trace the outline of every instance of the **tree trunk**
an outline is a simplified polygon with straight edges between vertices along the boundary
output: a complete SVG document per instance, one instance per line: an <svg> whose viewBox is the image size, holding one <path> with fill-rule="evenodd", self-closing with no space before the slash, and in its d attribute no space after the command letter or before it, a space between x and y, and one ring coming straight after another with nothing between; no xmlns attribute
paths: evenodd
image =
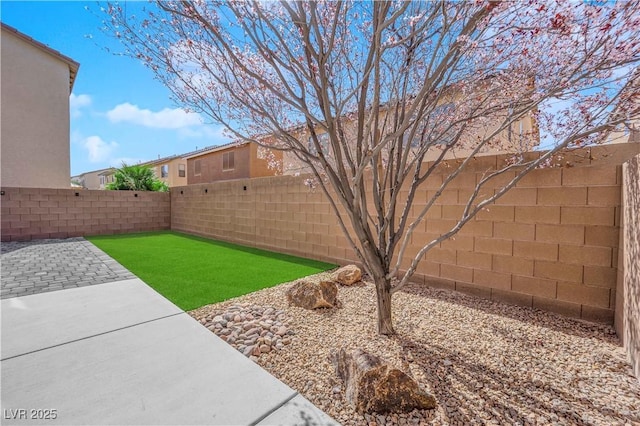
<svg viewBox="0 0 640 426"><path fill-rule="evenodd" d="M375 287L376 285L377 307L378 317L377 321L379 334L386 335L392 335L396 333L393 328L391 312L391 284L390 280L384 277L374 277Z"/></svg>

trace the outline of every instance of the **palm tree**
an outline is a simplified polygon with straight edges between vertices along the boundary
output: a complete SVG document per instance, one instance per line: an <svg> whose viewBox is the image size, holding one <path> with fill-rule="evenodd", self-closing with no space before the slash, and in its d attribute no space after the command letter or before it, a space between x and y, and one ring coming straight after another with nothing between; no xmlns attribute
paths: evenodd
<svg viewBox="0 0 640 426"><path fill-rule="evenodd" d="M141 165L128 165L124 162L121 168L117 169L114 175L114 182L107 185L107 189L112 190L127 190L150 191L159 191L164 192L168 191L168 186L157 178L151 168Z"/></svg>

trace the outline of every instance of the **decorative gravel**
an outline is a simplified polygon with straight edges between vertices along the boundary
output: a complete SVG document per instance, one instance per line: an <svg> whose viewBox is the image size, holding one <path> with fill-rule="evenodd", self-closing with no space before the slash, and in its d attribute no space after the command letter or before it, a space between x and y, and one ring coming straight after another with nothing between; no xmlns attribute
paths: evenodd
<svg viewBox="0 0 640 426"><path fill-rule="evenodd" d="M313 311L288 306L285 294L288 283L193 311L191 315L199 320L212 319L234 306L273 308L286 328L291 343L252 358L260 365L344 425L428 424L441 425L640 425L640 383L632 374L623 349L612 327L588 323L529 308L507 305L454 292L413 285L393 296L393 316L397 335L390 338L378 335L376 331L375 293L372 283L341 288L338 295L342 307ZM344 400L344 388L334 372L328 354L341 347L361 348L383 358L412 375L439 403L435 410L383 415L359 415ZM327 278L326 273L309 277L315 279Z"/></svg>
<svg viewBox="0 0 640 426"><path fill-rule="evenodd" d="M223 340L254 361L259 356L275 350L282 350L284 346L291 343L293 332L288 329L285 319L285 312L271 307L265 307L243 303L229 306L222 311L210 311L203 316L198 317L200 323L216 334Z"/></svg>

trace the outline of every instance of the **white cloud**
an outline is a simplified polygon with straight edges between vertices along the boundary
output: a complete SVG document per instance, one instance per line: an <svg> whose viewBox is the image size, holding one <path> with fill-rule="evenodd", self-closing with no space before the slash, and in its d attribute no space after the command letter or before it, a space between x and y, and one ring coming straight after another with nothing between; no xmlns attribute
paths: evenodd
<svg viewBox="0 0 640 426"><path fill-rule="evenodd" d="M71 116L75 118L79 117L82 113L82 108L87 107L92 104L92 100L90 96L85 94L76 95L72 93L69 99Z"/></svg>
<svg viewBox="0 0 640 426"><path fill-rule="evenodd" d="M156 112L146 109L141 109L136 105L131 104L127 102L119 105L106 113L110 121L115 123L120 122L127 122L153 128L170 129L179 129L191 126L197 126L202 125L203 121L198 113L189 113L180 108L171 109L166 108Z"/></svg>
<svg viewBox="0 0 640 426"><path fill-rule="evenodd" d="M107 142L103 141L99 136L89 136L83 140L82 144L88 152L89 156L89 161L92 163L96 163L105 161L110 158L111 154L119 146L115 141Z"/></svg>

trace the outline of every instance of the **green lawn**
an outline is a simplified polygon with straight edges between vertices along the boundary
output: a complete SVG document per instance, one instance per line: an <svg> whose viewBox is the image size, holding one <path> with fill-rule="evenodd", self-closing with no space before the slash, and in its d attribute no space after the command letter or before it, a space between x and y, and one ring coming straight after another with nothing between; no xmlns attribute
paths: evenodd
<svg viewBox="0 0 640 426"><path fill-rule="evenodd" d="M190 310L293 280L333 268L337 265L237 245L178 233L167 231L146 233L86 237L92 243L107 253L164 296L184 310Z"/></svg>

